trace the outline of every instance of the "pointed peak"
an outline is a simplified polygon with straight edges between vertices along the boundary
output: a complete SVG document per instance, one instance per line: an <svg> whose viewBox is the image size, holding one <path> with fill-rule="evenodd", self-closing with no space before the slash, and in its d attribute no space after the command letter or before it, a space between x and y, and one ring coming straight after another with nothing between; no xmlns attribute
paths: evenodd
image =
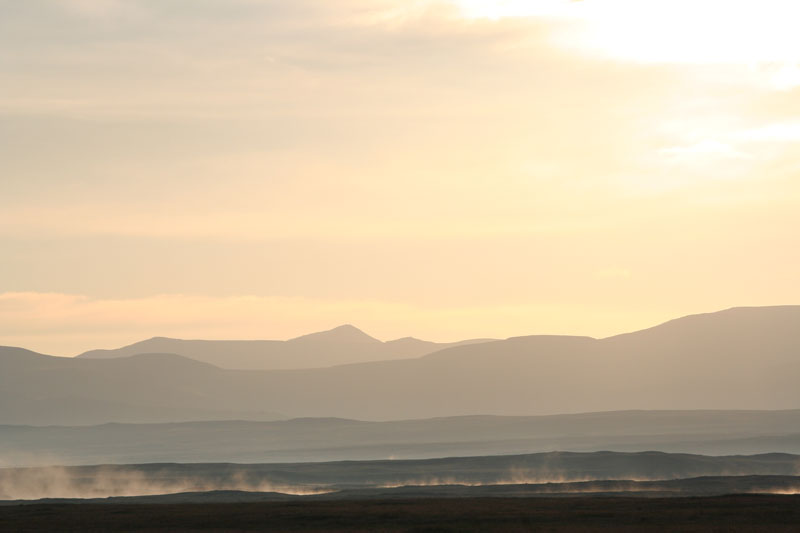
<svg viewBox="0 0 800 533"><path fill-rule="evenodd" d="M335 332L351 332L364 333L363 331L356 327L350 324L343 324L328 331Z"/></svg>
<svg viewBox="0 0 800 533"><path fill-rule="evenodd" d="M160 344L179 341L179 339L170 338L168 337L156 336L129 344L123 347L144 346L155 344Z"/></svg>
<svg viewBox="0 0 800 533"><path fill-rule="evenodd" d="M407 336L389 341L387 341L387 344L407 344L424 343L428 343L428 341L424 341L420 339L411 336Z"/></svg>
<svg viewBox="0 0 800 533"><path fill-rule="evenodd" d="M370 336L354 326L349 324L345 324L337 327L330 330L309 334L292 339L288 342L322 342L345 343L380 343L381 341Z"/></svg>

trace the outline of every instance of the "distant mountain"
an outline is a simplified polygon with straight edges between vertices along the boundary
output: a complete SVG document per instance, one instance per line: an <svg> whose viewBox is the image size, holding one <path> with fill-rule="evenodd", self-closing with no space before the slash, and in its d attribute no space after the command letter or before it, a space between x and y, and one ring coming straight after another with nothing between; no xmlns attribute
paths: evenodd
<svg viewBox="0 0 800 533"><path fill-rule="evenodd" d="M222 368L259 370L300 369L323 367L345 364L396 359L415 358L446 348L489 341L493 339L477 339L451 343L437 343L419 340L409 337L387 342L383 342L368 335L352 325L343 325L328 331L309 334L286 341L264 340L188 340L157 337L112 350L94 350L79 354L78 358L103 359L124 357L144 353L171 353L218 366Z"/></svg>
<svg viewBox="0 0 800 533"><path fill-rule="evenodd" d="M475 414L526 415L635 409L788 409L800 407L800 306L741 308L680 319L646 330L599 340L586 337L533 336L447 348L420 358L355 364L300 370L248 371L225 370L174 355L152 355L100 360L85 358L54 358L11 350L0 351L0 423L29 424L79 424L113 421L150 421L245 418L254 420L273 412L291 416L325 416L372 420L403 419Z"/></svg>
<svg viewBox="0 0 800 533"><path fill-rule="evenodd" d="M230 400L226 397L236 386L219 379L226 372L211 365L172 354L144 354L112 360L91 360L48 356L17 348L0 347L0 419L5 423L58 424L90 424L114 421L124 422L198 420L240 418L274 420L284 416L259 407L259 402L250 403L251 396L236 395Z"/></svg>
<svg viewBox="0 0 800 533"><path fill-rule="evenodd" d="M358 344L373 345L383 344L378 340L368 335L359 329L349 324L346 324L330 330L308 334L292 339L285 342L297 344L309 344L313 345L329 343L334 344Z"/></svg>

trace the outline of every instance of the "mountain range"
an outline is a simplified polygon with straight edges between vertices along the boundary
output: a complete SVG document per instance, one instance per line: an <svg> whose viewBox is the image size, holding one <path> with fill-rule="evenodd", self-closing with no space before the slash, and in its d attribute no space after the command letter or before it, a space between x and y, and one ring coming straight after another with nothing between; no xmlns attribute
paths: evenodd
<svg viewBox="0 0 800 533"><path fill-rule="evenodd" d="M330 330L306 335L285 341L273 340L188 340L156 337L116 349L106 350L101 349L88 351L77 356L81 358L100 359L125 357L145 353L171 353L224 368L265 370L282 369L300 369L332 366L343 364L419 357L446 348L490 341L495 339L475 339L449 343L437 343L409 337L383 342L368 335L352 325L344 325Z"/></svg>
<svg viewBox="0 0 800 533"><path fill-rule="evenodd" d="M687 316L649 329L602 339L565 336L530 336L447 347L421 357L291 370L228 370L176 354L154 353L102 359L50 357L18 348L0 348L0 424L94 424L106 422L163 422L184 420L259 419L308 416L384 420L479 414L530 415L635 409L791 409L800 405L800 305L752 308L735 308L715 313Z"/></svg>

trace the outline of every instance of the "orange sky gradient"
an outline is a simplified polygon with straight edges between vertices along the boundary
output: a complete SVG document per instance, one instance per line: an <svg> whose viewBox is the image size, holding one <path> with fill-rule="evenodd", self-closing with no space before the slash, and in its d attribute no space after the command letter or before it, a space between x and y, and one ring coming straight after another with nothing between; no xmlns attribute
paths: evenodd
<svg viewBox="0 0 800 533"><path fill-rule="evenodd" d="M796 2L767 0L761 2L590 0L577 1L213 0L116 0L0 1L0 342L63 356L98 347L113 347L156 335L189 338L287 338L349 322L384 340L409 335L435 340L555 333L606 336L649 326L677 316L738 306L800 303L800 34L795 28L800 9Z"/></svg>

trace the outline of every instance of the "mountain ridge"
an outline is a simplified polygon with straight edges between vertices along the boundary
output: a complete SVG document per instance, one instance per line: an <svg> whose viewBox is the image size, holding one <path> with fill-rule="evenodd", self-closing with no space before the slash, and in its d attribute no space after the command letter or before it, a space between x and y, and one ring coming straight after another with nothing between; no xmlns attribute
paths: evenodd
<svg viewBox="0 0 800 533"><path fill-rule="evenodd" d="M438 343L416 339L410 337L384 342L370 336L354 326L346 324L329 330L307 334L284 341L274 340L223 340L181 339L165 337L154 337L119 348L90 350L75 357L82 359L108 359L125 357L139 353L173 353L222 368L244 370L282 370L315 368L385 360L417 358L445 348L483 342L490 342L495 339L473 339L448 343Z"/></svg>
<svg viewBox="0 0 800 533"><path fill-rule="evenodd" d="M530 415L635 409L788 409L800 406L800 389L795 385L800 372L800 305L727 311L604 339L561 336L530 336L447 348L419 358L366 362L309 369L275 370L229 370L156 356L128 361L124 359L55 358L57 362L26 356L0 357L0 422L66 423L79 417L82 423L121 421L112 410L95 409L90 417L66 410L60 402L65 398L83 398L81 405L134 405L163 403L166 412L129 410L122 421L177 420L165 414L169 409L192 410L191 419L228 418L259 419L265 413L280 413L285 417L334 417L373 420L411 419L474 414Z"/></svg>

